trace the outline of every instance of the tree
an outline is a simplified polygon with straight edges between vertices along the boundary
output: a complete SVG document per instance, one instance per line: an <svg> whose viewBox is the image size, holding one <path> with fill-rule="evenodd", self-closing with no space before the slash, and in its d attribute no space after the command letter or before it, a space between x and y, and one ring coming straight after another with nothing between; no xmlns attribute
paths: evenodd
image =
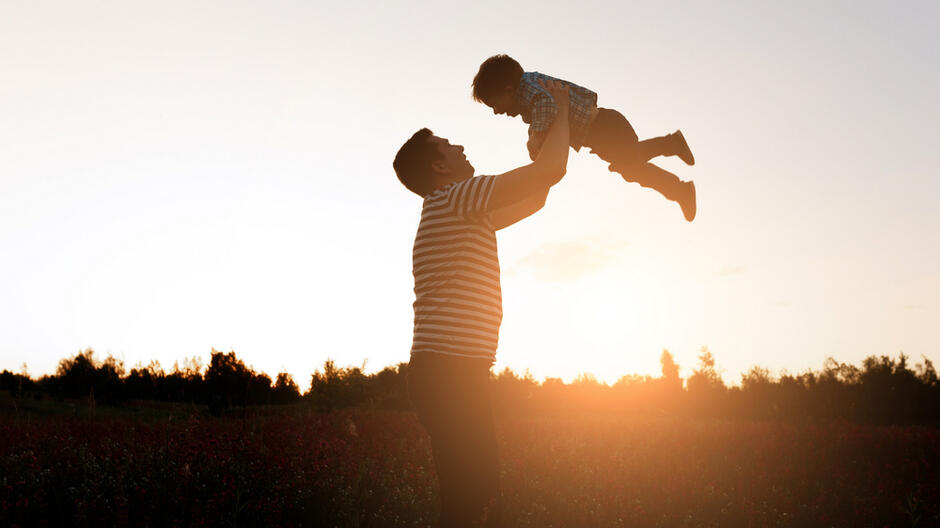
<svg viewBox="0 0 940 528"><path fill-rule="evenodd" d="M688 409L697 414L720 414L728 411L725 395L727 390L716 368L715 358L707 347L702 346L699 358L699 366L688 379L687 386L689 398L688 403Z"/></svg>
<svg viewBox="0 0 940 528"><path fill-rule="evenodd" d="M661 380L667 391L675 391L682 389L682 381L679 375L680 366L675 361L671 353L667 349L663 349L660 359L662 377Z"/></svg>
<svg viewBox="0 0 940 528"><path fill-rule="evenodd" d="M323 372L317 371L311 376L311 388L307 395L317 407L326 410L331 410L335 408L358 405L367 401L373 396L369 380L359 367L345 368L337 368L333 360L329 359L324 362Z"/></svg>
<svg viewBox="0 0 940 528"><path fill-rule="evenodd" d="M760 390L773 384L773 380L769 370L770 369L754 366L752 368L742 375L741 387L743 391L754 390Z"/></svg>
<svg viewBox="0 0 940 528"><path fill-rule="evenodd" d="M274 386L272 395L274 403L284 404L296 401L300 398L299 388L289 373L281 372L277 376Z"/></svg>
<svg viewBox="0 0 940 528"><path fill-rule="evenodd" d="M706 346L701 347L701 354L698 358L700 363L698 368L693 373L688 380L688 389L690 393L706 391L722 390L726 388L720 375L717 371L715 365L716 365L714 356Z"/></svg>
<svg viewBox="0 0 940 528"><path fill-rule="evenodd" d="M254 373L246 367L242 361L238 359L233 351L226 354L212 349L210 363L205 375L205 385L209 398L210 409L215 413L226 407L234 405L245 405L248 401L249 388L252 384ZM267 383L270 385L270 378Z"/></svg>
<svg viewBox="0 0 940 528"><path fill-rule="evenodd" d="M158 362L152 360L146 367L140 366L133 368L124 380L125 392L128 398L145 399L155 399L158 397L157 388L160 378L164 377L164 373Z"/></svg>
<svg viewBox="0 0 940 528"><path fill-rule="evenodd" d="M109 355L105 360L99 363L95 359L93 350L89 348L79 352L75 357L61 360L58 366L56 376L47 379L49 391L59 398L83 398L93 396L99 402L108 404L120 402L124 399L122 377L125 371L122 362Z"/></svg>

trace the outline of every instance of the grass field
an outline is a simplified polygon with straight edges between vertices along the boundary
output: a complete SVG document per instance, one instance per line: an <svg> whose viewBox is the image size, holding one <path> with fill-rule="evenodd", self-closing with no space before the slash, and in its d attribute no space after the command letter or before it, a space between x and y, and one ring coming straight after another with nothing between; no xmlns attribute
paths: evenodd
<svg viewBox="0 0 940 528"><path fill-rule="evenodd" d="M411 412L347 410L318 414L301 407L239 411L214 419L193 406L142 404L115 410L33 402L30 409L7 410L0 419L0 526L431 526L435 517L436 485L427 437ZM928 427L891 427L845 424L803 425L600 415L553 417L497 418L503 472L501 480L505 526L558 527L589 526L935 526L940 524L940 430Z"/></svg>

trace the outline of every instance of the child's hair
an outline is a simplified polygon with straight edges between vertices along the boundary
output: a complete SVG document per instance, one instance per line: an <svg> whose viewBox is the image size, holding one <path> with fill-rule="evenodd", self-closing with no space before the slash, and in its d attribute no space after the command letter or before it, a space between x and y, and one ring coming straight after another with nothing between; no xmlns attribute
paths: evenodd
<svg viewBox="0 0 940 528"><path fill-rule="evenodd" d="M427 128L422 128L415 133L399 150L393 162L393 167L400 182L411 191L423 197L433 191L433 176L431 164L442 158L436 144L427 140L434 134Z"/></svg>
<svg viewBox="0 0 940 528"><path fill-rule="evenodd" d="M489 57L482 63L472 83L473 90L472 95L474 100L485 104L484 100L502 94L507 86L512 86L514 90L518 85L524 71L522 67L516 60L505 54L500 54Z"/></svg>

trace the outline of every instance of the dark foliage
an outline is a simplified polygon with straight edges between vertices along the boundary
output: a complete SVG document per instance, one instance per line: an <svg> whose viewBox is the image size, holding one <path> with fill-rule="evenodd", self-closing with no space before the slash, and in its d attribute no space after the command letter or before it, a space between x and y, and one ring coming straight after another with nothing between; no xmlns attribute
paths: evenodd
<svg viewBox="0 0 940 528"><path fill-rule="evenodd" d="M196 412L173 419L145 420L100 414L94 418L62 415L30 420L0 418L0 526L147 526L410 527L434 525L437 489L429 439L413 413L363 409L322 412L300 406L256 408L209 419ZM552 417L498 417L504 527L607 527L630 526L699 527L853 527L938 526L940 515L940 428L841 423L805 424L583 413ZM592 391L598 387L584 379L581 389ZM527 385L504 376L501 383ZM633 390L656 385L628 384Z"/></svg>
<svg viewBox="0 0 940 528"><path fill-rule="evenodd" d="M234 405L242 406L252 404L271 403L271 397L272 393L271 380L266 374L259 374L245 366L243 362L237 358L234 352L226 354L212 350L210 363L204 378L204 387L206 392L210 409L216 412Z"/></svg>
<svg viewBox="0 0 940 528"><path fill-rule="evenodd" d="M4 369L0 374L0 391L6 391L14 397L24 397L30 394L36 393L40 390L36 382L31 379L27 374L16 374Z"/></svg>
<svg viewBox="0 0 940 528"><path fill-rule="evenodd" d="M97 362L94 358L92 349L86 349L74 357L61 360L58 366L57 375L39 380L45 389L56 398L88 398L92 403L96 401L105 404L113 404L122 402L125 398L125 394L123 381L124 367L121 362L110 356L102 362Z"/></svg>
<svg viewBox="0 0 940 528"><path fill-rule="evenodd" d="M756 366L742 375L740 385L728 387L720 376L715 356L703 347L697 366L686 380L679 377L680 368L669 351L662 351L662 377L626 375L612 385L600 383L592 375L583 375L569 384L550 377L540 384L528 372L521 377L507 368L491 377L496 412L505 415L552 415L589 412L820 422L838 420L884 424L940 423L940 382L930 359L911 368L907 355L868 357L858 367L827 358L822 370L774 376L766 369ZM210 362L204 374L198 360L190 360L167 375L155 361L145 367L134 367L126 375L123 364L111 357L98 362L90 349L61 361L57 374L34 381L27 376L4 371L0 376L0 391L6 391L16 399L45 392L57 398L84 399L91 405L113 405L132 400L151 400L205 404L216 414L230 407L295 403L302 401L321 411L355 407L409 410L407 394L407 362L388 367L375 374L365 374L364 367L339 367L330 359L312 376L309 389L304 395L288 373L279 373L274 381L244 364L234 352L224 353L212 349Z"/></svg>
<svg viewBox="0 0 940 528"><path fill-rule="evenodd" d="M289 374L280 372L273 386L269 377L246 366L233 352L223 353L212 349L210 363L203 375L201 365L197 359L188 360L183 367L175 364L172 372L166 374L157 362L133 368L126 375L123 363L110 356L102 361L97 361L92 350L88 349L71 358L62 360L55 376L45 376L36 383L24 375L17 375L4 371L0 377L0 391L5 390L17 397L26 390L42 391L57 399L79 399L91 405L119 405L131 400L152 400L170 402L187 402L207 405L215 413L232 406L290 403L300 398L300 391Z"/></svg>

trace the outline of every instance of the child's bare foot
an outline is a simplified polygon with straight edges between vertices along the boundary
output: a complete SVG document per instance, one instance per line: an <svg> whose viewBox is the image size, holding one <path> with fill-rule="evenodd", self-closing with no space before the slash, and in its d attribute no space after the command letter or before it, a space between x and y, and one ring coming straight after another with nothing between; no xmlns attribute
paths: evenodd
<svg viewBox="0 0 940 528"><path fill-rule="evenodd" d="M688 165L694 165L695 162L694 157L680 129L676 131L676 132L670 135L675 144L675 154Z"/></svg>

